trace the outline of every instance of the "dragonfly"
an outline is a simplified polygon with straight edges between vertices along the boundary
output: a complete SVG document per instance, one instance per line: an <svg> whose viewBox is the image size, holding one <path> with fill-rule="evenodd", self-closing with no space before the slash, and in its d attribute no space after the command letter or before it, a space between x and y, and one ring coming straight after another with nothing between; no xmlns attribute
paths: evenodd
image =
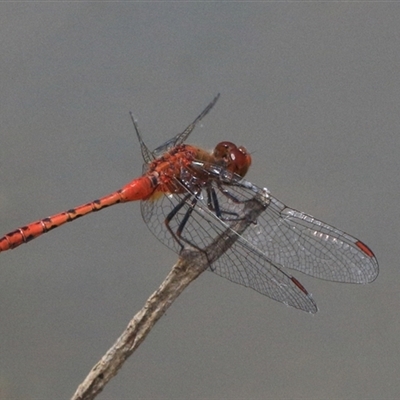
<svg viewBox="0 0 400 400"><path fill-rule="evenodd" d="M150 230L163 244L180 255L186 248L206 252L215 240L228 241L227 236L234 238L217 259L210 259L209 270L231 281L253 289L260 293L289 306L311 313L317 313L317 306L311 295L289 270L294 270L320 279L337 282L365 284L375 280L379 272L378 262L372 250L360 240L307 214L288 207L276 198L265 188L260 188L244 178L253 160L244 146L238 146L228 141L219 142L213 151L208 151L196 146L184 143L195 127L212 109L219 98L219 94L185 130L152 151L145 144L136 121L130 112L131 117L139 142L144 162L143 174L118 190L96 200L34 222L16 229L0 238L0 251L6 251L28 242L66 223L88 214L119 203L141 200L142 217ZM240 231L236 229L237 223L244 220L246 224ZM251 209L256 206L259 211L252 213Z"/></svg>

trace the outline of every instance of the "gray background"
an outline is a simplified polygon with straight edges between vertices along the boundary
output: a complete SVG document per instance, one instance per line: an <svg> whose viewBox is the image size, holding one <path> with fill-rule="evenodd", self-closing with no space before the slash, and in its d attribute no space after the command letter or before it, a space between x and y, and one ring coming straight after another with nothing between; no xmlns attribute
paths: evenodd
<svg viewBox="0 0 400 400"><path fill-rule="evenodd" d="M141 157L128 112L134 111L149 147L154 148L187 126L219 91L222 95L215 108L192 134L191 142L210 148L223 139L246 145L255 160L247 178L260 186L266 186L284 203L309 213L362 239L375 251L382 273L373 285L361 286L330 283L295 274L313 295L321 311L314 316L292 309L210 273L203 274L177 301L99 398L106 399L383 399L398 398L400 391L399 364L400 360L399 215L400 81L400 11L397 3L177 2L116 3L38 2L0 4L0 225L2 233L114 191L141 173ZM0 398L5 399L67 399L164 278L178 257L155 239L141 220L139 203L116 206L72 223L17 249L0 255Z"/></svg>

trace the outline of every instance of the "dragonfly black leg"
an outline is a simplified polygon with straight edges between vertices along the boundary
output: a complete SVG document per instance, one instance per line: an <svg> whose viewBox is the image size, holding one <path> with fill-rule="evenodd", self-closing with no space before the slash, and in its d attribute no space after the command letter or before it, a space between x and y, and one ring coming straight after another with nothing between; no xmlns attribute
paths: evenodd
<svg viewBox="0 0 400 400"><path fill-rule="evenodd" d="M216 214L217 217L226 222L229 221L237 221L241 219L238 214L234 212L221 209L218 198L215 191L214 187L207 187L207 204L209 209ZM225 193L222 188L220 188L221 192L236 203L241 203L236 197L234 201L230 196Z"/></svg>
<svg viewBox="0 0 400 400"><path fill-rule="evenodd" d="M170 222L186 203L189 198L190 198L191 194L187 194L178 205L174 207L170 213L167 216L164 222L168 230L171 234L173 237L181 247L181 251L183 250L184 246L181 241L179 237L173 230L170 226Z"/></svg>
<svg viewBox="0 0 400 400"><path fill-rule="evenodd" d="M217 183L219 189L221 192L223 194L235 203L240 204L244 203L248 200L240 200L235 196L227 189L223 187L222 186L220 182Z"/></svg>
<svg viewBox="0 0 400 400"><path fill-rule="evenodd" d="M191 247L201 252L208 258L207 252L189 239L184 236L184 230L193 212L198 201L196 194L188 194L183 198L179 204L175 206L173 210L168 214L165 220L165 224L168 230L172 236L177 242L181 247L181 252L184 248L184 243L188 244ZM182 208L186 204L187 206L189 200L192 195L194 197L190 202L189 207L186 211L182 219L179 223L179 227L175 230L171 228L170 223L176 215Z"/></svg>
<svg viewBox="0 0 400 400"><path fill-rule="evenodd" d="M181 247L181 252L184 248L183 242L188 244L192 247L200 251L205 251L183 236L182 233L197 203L197 197L194 196L192 200L188 209L180 222L178 227L176 231L171 228L170 223L172 220L185 204L187 204L188 199L193 195L188 193L182 200L167 216L165 220L165 224L168 230L176 241Z"/></svg>
<svg viewBox="0 0 400 400"><path fill-rule="evenodd" d="M185 214L184 218L182 219L176 232L177 237L178 237L183 240L185 240L182 236L182 232L188 220L192 213L197 202L197 198L195 197L194 197L190 205L190 207Z"/></svg>
<svg viewBox="0 0 400 400"><path fill-rule="evenodd" d="M197 245L186 238L183 234L184 229L192 213L193 212L198 200L197 197L194 197L190 204L190 206L186 212L182 220L179 225L175 235L178 239L183 241L190 245L192 247L200 251L204 252L206 256L207 256L206 252L201 248Z"/></svg>
<svg viewBox="0 0 400 400"><path fill-rule="evenodd" d="M214 189L210 187L207 187L207 205L209 209L213 212L220 218L221 218L221 211L220 209L218 200Z"/></svg>

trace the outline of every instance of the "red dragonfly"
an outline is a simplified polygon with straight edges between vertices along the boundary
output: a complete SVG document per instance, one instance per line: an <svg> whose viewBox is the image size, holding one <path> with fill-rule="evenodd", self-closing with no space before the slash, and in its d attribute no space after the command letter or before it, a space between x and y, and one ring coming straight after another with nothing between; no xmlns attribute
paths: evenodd
<svg viewBox="0 0 400 400"><path fill-rule="evenodd" d="M371 249L361 241L311 216L288 207L271 195L268 190L259 188L243 178L251 164L251 157L245 148L226 141L218 144L212 152L184 143L197 124L211 109L219 98L219 93L197 118L183 131L153 151L144 144L137 125L131 113L145 163L144 173L120 189L97 200L23 226L0 238L0 251L12 249L70 221L90 213L118 203L140 200L143 219L153 234L164 244L179 254L185 248L205 249L216 239L229 232L237 236L233 243L209 268L213 272L232 281L253 289L279 302L312 313L318 312L316 304L305 288L288 272L287 268L329 281L364 284L375 280L378 274L378 263ZM262 210L240 233L234 231L234 223L248 217L248 208L255 200Z"/></svg>

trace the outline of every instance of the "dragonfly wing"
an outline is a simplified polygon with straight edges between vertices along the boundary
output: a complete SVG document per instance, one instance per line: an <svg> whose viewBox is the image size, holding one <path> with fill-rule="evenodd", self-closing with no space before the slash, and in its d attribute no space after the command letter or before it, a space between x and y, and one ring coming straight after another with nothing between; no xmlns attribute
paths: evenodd
<svg viewBox="0 0 400 400"><path fill-rule="evenodd" d="M315 314L318 310L316 304L312 298L296 279L285 273L281 268L267 260L263 254L247 246L246 242L239 240L221 256L210 268L213 272L231 281L253 289L264 295L268 296L272 299L301 310Z"/></svg>
<svg viewBox="0 0 400 400"><path fill-rule="evenodd" d="M281 265L287 268L293 269L318 278L332 281L352 283L366 283L371 282L378 276L379 270L377 261L372 251L362 242L348 234L333 227L309 215L290 208L269 194L266 190L268 199L268 204L264 211L257 219L257 224L251 224L242 235L243 239L263 253L266 259L276 265ZM219 202L224 206L226 197L236 199L236 203L244 202L263 190L236 175L233 176L219 166L212 166L197 162L193 164L193 168L205 168L217 183L215 189L216 196ZM234 209L235 205L226 203L227 210Z"/></svg>
<svg viewBox="0 0 400 400"><path fill-rule="evenodd" d="M371 250L364 244L357 239L309 215L287 207L277 199L270 195L270 204L264 212L258 219L256 226L252 226L243 233L243 237L254 245L271 260L288 268L300 271L311 276L326 280L351 283L366 283L371 282L377 277L379 270L377 261Z"/></svg>
<svg viewBox="0 0 400 400"><path fill-rule="evenodd" d="M216 97L212 101L190 125L182 132L178 134L166 142L162 145L156 148L152 153L153 158L157 158L175 146L182 144L188 137L194 129L197 123L203 119L213 107L221 95L218 93Z"/></svg>
<svg viewBox="0 0 400 400"><path fill-rule="evenodd" d="M202 249L206 248L222 235L243 216L246 200L254 199L254 193L250 194L241 188L231 188L236 197L241 197L242 202L234 202L228 197L220 193L219 200L219 208L229 217L224 221L217 217L208 205L206 192L196 196L187 193L161 196L156 199L144 200L141 204L143 218L151 231L161 242L179 254L181 250L181 246L166 227L165 221L174 209L183 204L169 222L169 226L174 233L178 231L187 213L191 212L190 217L185 224L182 231L183 244ZM261 252L256 249L238 234L238 240L218 259L210 267L211 271L234 282L251 288L273 299L288 305L308 312L315 313L317 308L315 303L307 292L296 279L285 273L279 266L275 265ZM212 188L216 190L215 181Z"/></svg>

